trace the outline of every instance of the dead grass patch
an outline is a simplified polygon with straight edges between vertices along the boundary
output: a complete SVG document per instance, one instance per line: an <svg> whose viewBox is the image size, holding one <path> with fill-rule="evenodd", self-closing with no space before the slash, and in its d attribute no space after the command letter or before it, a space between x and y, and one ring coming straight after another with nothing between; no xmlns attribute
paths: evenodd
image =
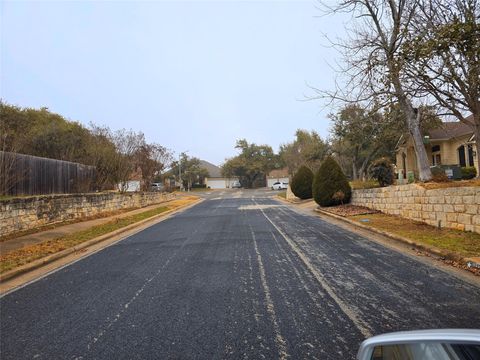
<svg viewBox="0 0 480 360"><path fill-rule="evenodd" d="M11 234L0 237L0 242L8 241L9 240L27 235L36 233L57 228L62 226L67 225L93 220L119 215L123 213L139 209L138 207L134 207L130 208L121 209L116 211L105 212L86 217L79 218L60 222L52 224L45 225L32 229L25 230L16 232Z"/></svg>
<svg viewBox="0 0 480 360"><path fill-rule="evenodd" d="M462 187L479 187L480 185L480 179L474 179L470 180L451 181L445 182L436 182L416 183L426 189L439 189L443 188Z"/></svg>
<svg viewBox="0 0 480 360"><path fill-rule="evenodd" d="M354 180L350 181L350 185L352 189L362 189L379 188L380 186L378 182L378 181L371 179L369 180L364 181L360 180Z"/></svg>

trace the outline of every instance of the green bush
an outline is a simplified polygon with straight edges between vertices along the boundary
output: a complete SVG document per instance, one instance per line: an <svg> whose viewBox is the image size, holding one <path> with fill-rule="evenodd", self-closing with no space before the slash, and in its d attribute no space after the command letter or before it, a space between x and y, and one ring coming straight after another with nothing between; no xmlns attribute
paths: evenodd
<svg viewBox="0 0 480 360"><path fill-rule="evenodd" d="M309 168L305 166L301 166L295 174L292 179L290 185L291 189L295 196L301 199L308 199L312 198L312 186L314 174Z"/></svg>
<svg viewBox="0 0 480 360"><path fill-rule="evenodd" d="M312 186L312 191L315 202L321 206L330 206L337 205L349 202L351 197L351 187L346 177L337 163L333 158L329 156L324 161L315 175Z"/></svg>
<svg viewBox="0 0 480 360"><path fill-rule="evenodd" d="M381 187L392 185L394 182L395 177L392 162L387 158L380 158L374 161L370 170L370 173L373 178L377 180Z"/></svg>
<svg viewBox="0 0 480 360"><path fill-rule="evenodd" d="M463 167L461 168L462 178L466 180L474 178L477 176L477 172L475 167L474 166L471 166L467 167Z"/></svg>

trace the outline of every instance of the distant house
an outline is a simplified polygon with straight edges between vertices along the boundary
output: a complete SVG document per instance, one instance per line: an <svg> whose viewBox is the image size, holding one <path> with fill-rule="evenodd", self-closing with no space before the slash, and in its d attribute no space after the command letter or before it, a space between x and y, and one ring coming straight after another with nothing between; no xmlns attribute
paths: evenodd
<svg viewBox="0 0 480 360"><path fill-rule="evenodd" d="M283 182L288 183L289 181L289 176L287 167L282 169L276 169L267 174L266 179L266 181L267 187L271 188L274 183L277 182Z"/></svg>
<svg viewBox="0 0 480 360"><path fill-rule="evenodd" d="M430 131L424 139L425 146L429 160L431 166L446 165L457 165L461 167L472 166L476 166L477 155L475 149L475 142L476 140L472 128L461 122L444 122L442 127ZM408 172L413 171L416 175L418 172L417 161L412 139L410 138L403 140L396 150L396 160L397 170L402 170L405 177ZM479 170L477 167L477 174Z"/></svg>
<svg viewBox="0 0 480 360"><path fill-rule="evenodd" d="M124 184L120 183L116 186L117 190L120 191L131 192L135 192L140 191L143 183L142 174L141 169L137 168L129 177L128 181Z"/></svg>
<svg viewBox="0 0 480 360"><path fill-rule="evenodd" d="M221 189L232 188L233 183L239 180L238 177L234 177L230 178L226 177L222 177L221 168L215 165L204 160L200 160L200 166L208 171L209 176L205 178L205 184L207 188L214 189Z"/></svg>

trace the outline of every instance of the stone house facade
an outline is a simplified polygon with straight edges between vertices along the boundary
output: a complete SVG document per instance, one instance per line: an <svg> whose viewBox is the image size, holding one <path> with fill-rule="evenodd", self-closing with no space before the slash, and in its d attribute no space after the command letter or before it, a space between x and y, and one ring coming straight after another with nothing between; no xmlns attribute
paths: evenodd
<svg viewBox="0 0 480 360"><path fill-rule="evenodd" d="M425 137L425 146L431 166L444 165L457 165L461 167L476 166L477 155L475 149L475 137L471 128L466 124L459 122L445 122L441 128L431 130ZM404 139L396 149L396 161L397 171L402 171L405 177L408 172L418 173L417 161L412 139ZM477 173L480 171L477 167Z"/></svg>

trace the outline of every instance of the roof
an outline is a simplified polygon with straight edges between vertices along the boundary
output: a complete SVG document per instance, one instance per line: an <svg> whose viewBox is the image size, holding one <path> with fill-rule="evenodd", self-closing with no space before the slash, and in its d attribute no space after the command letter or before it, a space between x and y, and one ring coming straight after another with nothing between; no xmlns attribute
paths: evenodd
<svg viewBox="0 0 480 360"><path fill-rule="evenodd" d="M281 169L275 169L270 172L267 176L269 178L285 178L289 177L288 170L288 168L283 168Z"/></svg>
<svg viewBox="0 0 480 360"><path fill-rule="evenodd" d="M221 170L221 168L209 162L204 160L200 160L200 167L205 169L208 171L209 175L208 177L211 178L218 178L222 177Z"/></svg>
<svg viewBox="0 0 480 360"><path fill-rule="evenodd" d="M473 134L473 129L465 123L456 121L457 122L443 122L442 126L438 128L429 131L430 140L449 140L455 138L461 137L467 135Z"/></svg>

